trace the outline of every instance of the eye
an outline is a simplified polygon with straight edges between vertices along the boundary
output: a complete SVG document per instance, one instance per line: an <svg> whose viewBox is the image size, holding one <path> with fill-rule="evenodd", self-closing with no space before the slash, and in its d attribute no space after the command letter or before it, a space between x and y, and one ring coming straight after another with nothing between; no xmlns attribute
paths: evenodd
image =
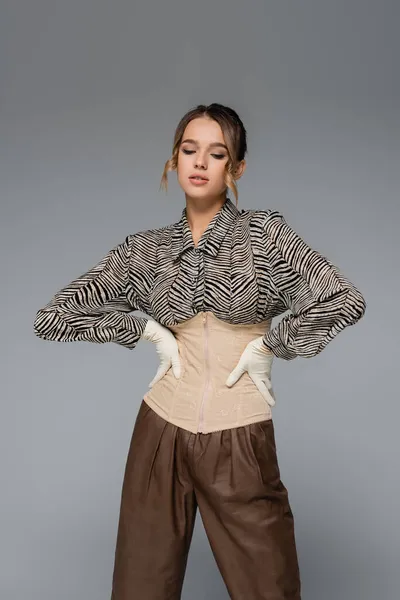
<svg viewBox="0 0 400 600"><path fill-rule="evenodd" d="M183 153L188 154L192 154L196 151L192 150L185 149L183 147L182 151Z"/></svg>
<svg viewBox="0 0 400 600"><path fill-rule="evenodd" d="M225 155L223 154L212 154L213 157L219 160L223 159L224 157L225 159Z"/></svg>

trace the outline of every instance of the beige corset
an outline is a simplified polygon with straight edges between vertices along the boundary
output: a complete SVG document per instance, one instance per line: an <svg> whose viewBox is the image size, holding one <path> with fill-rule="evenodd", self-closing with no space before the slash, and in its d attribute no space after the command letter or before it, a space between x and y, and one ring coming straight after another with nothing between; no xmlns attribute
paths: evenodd
<svg viewBox="0 0 400 600"><path fill-rule="evenodd" d="M235 367L248 342L264 334L270 329L271 319L254 324L231 324L218 318L210 311L203 311L188 320L169 327L177 339L181 364L181 375L179 379L175 378L171 369L143 395L145 402L162 418L178 426L195 433L207 433L240 426L272 418L271 409L246 371L231 388L227 387L225 382L229 374Z"/></svg>

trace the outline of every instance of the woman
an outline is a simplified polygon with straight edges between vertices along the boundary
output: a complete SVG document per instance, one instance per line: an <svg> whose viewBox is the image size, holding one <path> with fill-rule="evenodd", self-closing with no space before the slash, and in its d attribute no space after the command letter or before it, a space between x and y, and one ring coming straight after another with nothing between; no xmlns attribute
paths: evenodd
<svg viewBox="0 0 400 600"><path fill-rule="evenodd" d="M177 125L171 158L165 166L161 184L166 187L168 170L175 170L187 202L178 223L131 234L108 252L100 262L56 294L36 315L34 329L39 338L60 341L114 342L133 350L141 338L155 342L161 364L143 399L135 423L125 469L113 574L112 600L174 600L180 598L197 507L200 512L215 559L229 593L234 600L300 600L300 580L293 521L287 490L280 479L271 409L275 402L271 381L271 368L274 357L289 360L317 355L342 329L357 322L365 314L365 299L355 286L328 260L303 242L277 210L239 210L226 194L229 187L237 199L236 181L245 173L246 131L236 111L216 103L191 109ZM288 310L292 311L271 329L272 318ZM127 314L138 309L154 319Z"/></svg>

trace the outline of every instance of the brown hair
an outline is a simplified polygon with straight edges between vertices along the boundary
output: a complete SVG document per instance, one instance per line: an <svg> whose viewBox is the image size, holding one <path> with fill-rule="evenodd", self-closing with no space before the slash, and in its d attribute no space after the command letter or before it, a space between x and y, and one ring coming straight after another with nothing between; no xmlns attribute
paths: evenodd
<svg viewBox="0 0 400 600"><path fill-rule="evenodd" d="M161 179L160 190L163 186L167 192L167 175L169 170L176 170L177 166L179 148L185 129L189 122L195 118L202 117L208 117L216 121L221 127L225 142L228 148L228 160L226 165L225 178L226 186L231 189L235 197L237 206L238 196L237 187L233 175L239 162L244 159L247 149L247 134L243 123L238 115L232 108L216 103L208 105L201 104L193 108L186 113L179 122L175 131L171 158L166 161Z"/></svg>

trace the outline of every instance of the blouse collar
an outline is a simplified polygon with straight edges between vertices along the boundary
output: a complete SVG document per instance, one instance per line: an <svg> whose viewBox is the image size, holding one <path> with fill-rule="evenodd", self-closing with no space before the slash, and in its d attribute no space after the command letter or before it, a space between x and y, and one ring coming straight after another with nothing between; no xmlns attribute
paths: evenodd
<svg viewBox="0 0 400 600"><path fill-rule="evenodd" d="M227 196L225 202L208 224L199 241L196 248L212 256L217 256L219 247L232 223L237 218L241 211L240 211ZM179 257L182 253L191 248L195 248L192 233L187 220L186 206L182 211L180 220L173 225L171 244L171 249L173 260Z"/></svg>

